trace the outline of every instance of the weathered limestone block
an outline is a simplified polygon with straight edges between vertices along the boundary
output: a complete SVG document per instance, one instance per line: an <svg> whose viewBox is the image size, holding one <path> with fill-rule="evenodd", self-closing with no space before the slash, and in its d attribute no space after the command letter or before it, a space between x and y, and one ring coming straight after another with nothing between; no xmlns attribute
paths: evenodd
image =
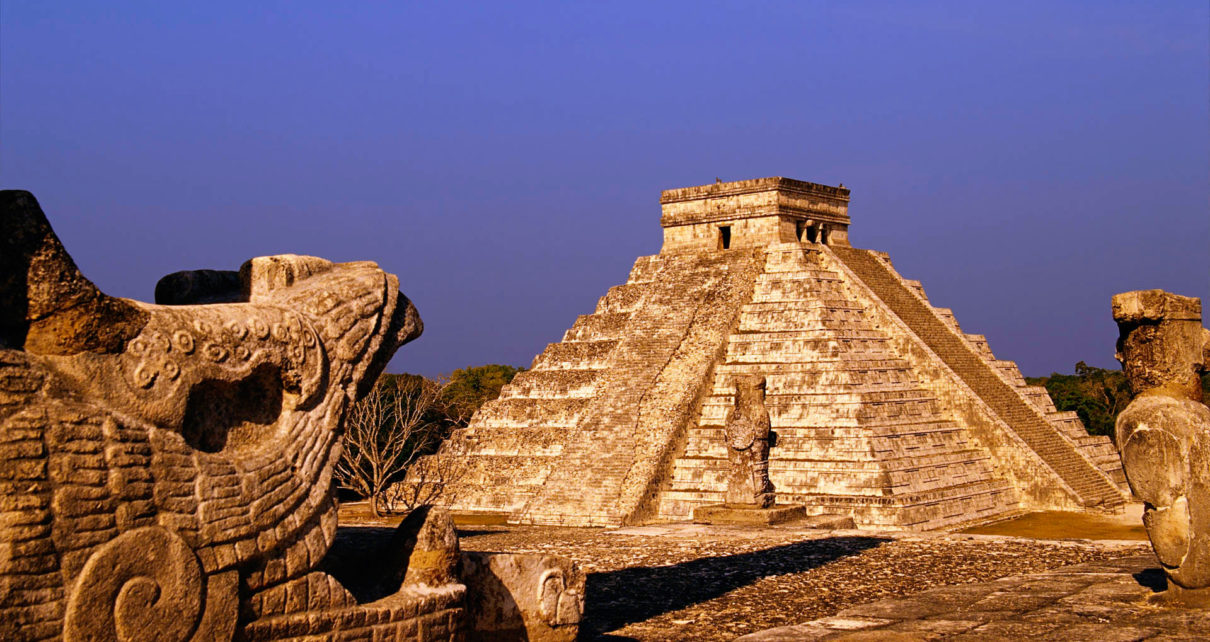
<svg viewBox="0 0 1210 642"><path fill-rule="evenodd" d="M0 191L0 640L157 640L398 639L449 639L466 634L466 588L457 574L460 557L451 519L444 511L419 511L396 532L386 552L400 563L367 567L383 593L368 600L335 577L326 561L336 535L336 507L331 484L345 413L376 378L398 347L422 332L415 308L398 290L398 279L370 263L332 263L319 258L288 255L252 259L238 272L208 271L170 275L157 288L157 305L105 296L79 272L27 192Z"/></svg>
<svg viewBox="0 0 1210 642"><path fill-rule="evenodd" d="M473 635L486 639L514 639L538 642L569 642L576 638L584 607L585 576L573 563L559 557L533 554L464 553L462 577L473 597L468 606L468 617Z"/></svg>
<svg viewBox="0 0 1210 642"><path fill-rule="evenodd" d="M771 430L770 416L765 404L766 378L758 376L737 377L734 407L728 412L724 426L725 439L728 449L729 471L726 498L727 504L742 504L765 508L772 506L775 499L774 488L769 479L768 470L769 450L775 437Z"/></svg>
<svg viewBox="0 0 1210 642"><path fill-rule="evenodd" d="M1210 597L1210 519L1210 408L1203 404L1199 374L1209 366L1210 332L1201 326L1201 301L1157 290L1126 292L1113 297L1113 315L1119 327L1118 355L1136 398L1117 418L1115 433L1128 481L1135 495L1145 503L1144 522L1156 553L1176 593L1189 593L1183 597L1206 603Z"/></svg>

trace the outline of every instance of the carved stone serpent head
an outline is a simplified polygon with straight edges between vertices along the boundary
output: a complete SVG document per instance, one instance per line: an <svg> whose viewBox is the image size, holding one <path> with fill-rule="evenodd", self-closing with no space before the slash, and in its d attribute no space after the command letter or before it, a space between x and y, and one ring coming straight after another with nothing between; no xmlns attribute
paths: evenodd
<svg viewBox="0 0 1210 642"><path fill-rule="evenodd" d="M334 537L336 522L331 480L346 411L370 387L399 346L421 334L422 324L413 305L399 291L398 279L372 263L335 263L312 257L288 255L251 259L237 271L180 272L160 280L155 305L107 296L81 275L29 193L0 191L0 638L139 639L140 631L165 631L165 639L228 639L239 618L250 617L247 598L302 577L316 568Z"/></svg>

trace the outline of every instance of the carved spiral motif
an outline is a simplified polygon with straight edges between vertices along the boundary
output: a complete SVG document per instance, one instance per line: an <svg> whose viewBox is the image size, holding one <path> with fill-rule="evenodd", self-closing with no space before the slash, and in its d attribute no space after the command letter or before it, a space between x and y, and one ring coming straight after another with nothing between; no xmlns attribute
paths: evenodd
<svg viewBox="0 0 1210 642"><path fill-rule="evenodd" d="M217 363L220 363L226 360L229 355L228 349L221 345L216 343L208 343L203 349L203 354L210 360Z"/></svg>
<svg viewBox="0 0 1210 642"><path fill-rule="evenodd" d="M263 340L268 338L270 334L270 327L263 320L254 317L249 321L252 334L255 338Z"/></svg>
<svg viewBox="0 0 1210 642"><path fill-rule="evenodd" d="M195 343L193 336L185 330L179 330L174 335L173 342L180 351L185 354L190 354L194 351Z"/></svg>
<svg viewBox="0 0 1210 642"><path fill-rule="evenodd" d="M195 554L179 536L158 526L130 530L98 548L87 560L68 599L64 625L64 638L70 640L107 641L166 640L183 641L191 638L203 613L203 590L201 566Z"/></svg>
<svg viewBox="0 0 1210 642"><path fill-rule="evenodd" d="M134 380L137 385L142 388L148 388L152 386L158 374L158 370L151 366L152 365L145 361L138 364L135 369L133 375Z"/></svg>

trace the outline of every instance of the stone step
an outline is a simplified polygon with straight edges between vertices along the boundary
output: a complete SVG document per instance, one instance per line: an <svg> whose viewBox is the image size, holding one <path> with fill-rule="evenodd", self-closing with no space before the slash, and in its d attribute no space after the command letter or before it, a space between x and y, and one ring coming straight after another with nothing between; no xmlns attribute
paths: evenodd
<svg viewBox="0 0 1210 642"><path fill-rule="evenodd" d="M860 523L876 527L927 529L950 528L961 524L983 521L992 516L1016 510L1018 505L1012 488L1005 481L978 481L920 493L890 497L839 495L812 493L777 493L778 504L800 504L805 506L809 515L850 515ZM719 491L670 491L660 504L659 517L666 520L688 519L694 506L722 502L723 493Z"/></svg>
<svg viewBox="0 0 1210 642"><path fill-rule="evenodd" d="M866 373L880 371L909 371L908 363L899 357L860 358L858 355L842 354L837 356L819 358L809 362L778 362L774 364L725 362L716 366L716 373L721 376L733 376L754 374L783 376L806 375L830 376L836 373Z"/></svg>
<svg viewBox="0 0 1210 642"><path fill-rule="evenodd" d="M840 422L829 416L825 421L811 421L800 418L788 417L771 418L773 428L784 434L791 435L796 433L826 435L832 433L839 435L872 436L904 434L915 434L939 431L950 431L960 429L949 417L940 416L906 417L884 418L877 422ZM692 430L721 430L724 417L700 418L698 426Z"/></svg>
<svg viewBox="0 0 1210 642"><path fill-rule="evenodd" d="M627 283L630 284L643 284L648 283L654 280L658 272L663 266L663 262L658 254L657 255L642 256L637 259L630 272Z"/></svg>
<svg viewBox="0 0 1210 642"><path fill-rule="evenodd" d="M520 428L531 426L539 426L564 429L576 426L590 400L582 398L553 399L499 399L486 403L475 415L472 420L472 426Z"/></svg>
<svg viewBox="0 0 1210 642"><path fill-rule="evenodd" d="M518 373L511 382L502 388L499 399L525 398L587 398L593 396L596 390L594 383L598 377L600 370L528 370Z"/></svg>
<svg viewBox="0 0 1210 642"><path fill-rule="evenodd" d="M747 303L740 309L743 314L767 313L803 314L812 313L827 314L829 313L864 316L864 309L847 298L841 298L825 299L821 297L811 297L780 301L752 301Z"/></svg>
<svg viewBox="0 0 1210 642"><path fill-rule="evenodd" d="M1048 420L1051 419L1050 413L1057 412L1050 395L1043 386L1027 386L1020 389L1022 396L1032 405L1046 415Z"/></svg>
<svg viewBox="0 0 1210 642"><path fill-rule="evenodd" d="M757 279L757 288L769 285L776 287L777 284L788 283L796 287L802 285L811 286L817 284L839 284L842 280L841 275L836 271L821 269L796 269L762 273Z"/></svg>
<svg viewBox="0 0 1210 642"><path fill-rule="evenodd" d="M776 311L746 312L741 314L738 332L748 333L788 331L829 332L858 332L871 330L870 324L861 316L853 312L820 309L811 311L797 312Z"/></svg>
<svg viewBox="0 0 1210 642"><path fill-rule="evenodd" d="M550 470L556 464L553 457L537 458L501 455L485 452L480 456L466 461L457 472L459 485L476 484L509 486L538 488L544 483ZM508 474L501 472L510 470L515 472Z"/></svg>
<svg viewBox="0 0 1210 642"><path fill-rule="evenodd" d="M767 395L861 396L888 393L914 392L924 396L933 396L922 389L921 383L911 378L912 372L905 370L871 370L863 371L824 372L805 374L798 373L783 375L771 372L766 374ZM716 387L711 390L712 402L731 404L733 400L733 386L729 379L715 380Z"/></svg>
<svg viewBox="0 0 1210 642"><path fill-rule="evenodd" d="M768 329L760 331L740 331L732 334L729 340L729 345L758 344L761 349L783 349L799 342L808 345L821 341L858 340L884 342L888 341L887 337L881 332L868 327L846 329L842 328L820 326L813 328L788 328Z"/></svg>
<svg viewBox="0 0 1210 642"><path fill-rule="evenodd" d="M536 356L530 369L556 370L579 369L602 369L607 367L610 354L618 344L618 340L602 340L598 341L569 342L549 344L543 352Z"/></svg>
<svg viewBox="0 0 1210 642"><path fill-rule="evenodd" d="M845 437L800 439L781 438L780 433L777 447L773 449L775 458L781 460L826 460L847 461L864 459L881 460L916 457L930 457L969 449L970 445L956 432L947 434L947 438L938 439L938 435L913 435L894 437L858 438ZM723 460L727 458L728 448L721 439L695 439L691 438L682 457L688 459L702 458Z"/></svg>
<svg viewBox="0 0 1210 642"><path fill-rule="evenodd" d="M629 313L609 312L587 315L580 315L569 330L565 332L563 342L586 341L615 340L621 338L625 326L630 317Z"/></svg>
<svg viewBox="0 0 1210 642"><path fill-rule="evenodd" d="M862 474L873 474L909 472L927 468L972 463L986 463L990 457L986 452L970 448L960 449L950 449L923 456L871 457L871 453L852 452L846 454L846 458L839 457L815 458L790 458L781 448L775 448L769 462L770 470L787 471L805 471ZM712 470L723 474L730 466L725 457L685 457L677 461L677 470L689 471Z"/></svg>
<svg viewBox="0 0 1210 642"><path fill-rule="evenodd" d="M765 273L794 272L820 268L822 255L818 250L804 251L800 246L783 250L768 248L766 252Z"/></svg>
<svg viewBox="0 0 1210 642"><path fill-rule="evenodd" d="M845 300L845 294L841 282L822 282L814 284L787 281L760 285L753 296L752 303L766 303L820 299L826 302Z"/></svg>
<svg viewBox="0 0 1210 642"><path fill-rule="evenodd" d="M618 313L630 314L640 306L647 284L627 284L611 287L605 296L599 300L595 313L599 314Z"/></svg>
<svg viewBox="0 0 1210 642"><path fill-rule="evenodd" d="M795 364L830 359L841 361L845 360L865 363L872 362L889 362L898 358L884 342L879 342L881 350L876 350L871 347L863 347L844 345L839 341L832 341L818 347L814 350L807 350L799 352L779 351L768 353L742 352L732 351L729 346L726 358L728 365L744 365Z"/></svg>

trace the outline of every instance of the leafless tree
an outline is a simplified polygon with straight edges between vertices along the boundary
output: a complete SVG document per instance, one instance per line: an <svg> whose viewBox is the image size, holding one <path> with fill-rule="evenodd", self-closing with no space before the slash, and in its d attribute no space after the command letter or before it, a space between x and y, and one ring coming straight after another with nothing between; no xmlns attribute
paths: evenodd
<svg viewBox="0 0 1210 642"><path fill-rule="evenodd" d="M392 512L409 512L419 506L434 503L440 498L444 504L449 504L456 498L455 483L466 473L465 460L443 450L438 450L430 454L420 458L409 468L406 481L391 485L383 494L385 507Z"/></svg>
<svg viewBox="0 0 1210 642"><path fill-rule="evenodd" d="M441 397L442 383L422 377L400 377L389 387L381 380L367 396L356 404L347 418L344 440L344 450L334 472L340 484L368 499L371 513L378 518L384 509L391 510L396 502L388 500L387 491L422 455L432 452L442 437L442 422L434 417L436 405Z"/></svg>

